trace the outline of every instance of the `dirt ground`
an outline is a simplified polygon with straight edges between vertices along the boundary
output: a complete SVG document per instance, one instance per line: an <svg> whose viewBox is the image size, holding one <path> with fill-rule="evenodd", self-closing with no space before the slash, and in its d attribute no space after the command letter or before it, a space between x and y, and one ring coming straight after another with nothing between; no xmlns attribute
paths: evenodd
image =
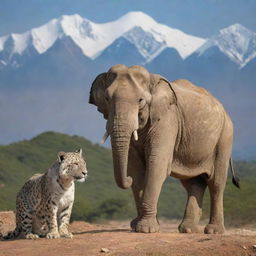
<svg viewBox="0 0 256 256"><path fill-rule="evenodd" d="M106 224L91 224L84 222L73 222L70 227L74 235L74 239L63 239L49 240L42 238L38 240L26 240L0 241L0 256L30 256L34 255L39 256L43 255L52 256L61 255L61 256L110 255L163 256L220 256L256 256L256 227L253 231L248 227L227 229L226 234L222 235L188 234L179 234L177 231L178 221L160 221L161 227L161 233L145 234L131 232L129 228L129 221L124 222L110 222ZM3 235L9 230L14 229L14 222L15 218L13 212L0 212L0 231Z"/></svg>

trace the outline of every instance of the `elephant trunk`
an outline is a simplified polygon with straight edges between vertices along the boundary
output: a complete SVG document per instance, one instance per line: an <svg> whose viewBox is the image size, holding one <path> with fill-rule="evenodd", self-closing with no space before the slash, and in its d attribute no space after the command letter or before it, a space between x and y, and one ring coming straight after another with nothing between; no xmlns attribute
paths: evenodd
<svg viewBox="0 0 256 256"><path fill-rule="evenodd" d="M114 167L114 173L116 182L119 187L125 189L129 188L132 184L132 177L128 176L127 175L127 168L128 162L129 148L132 132L130 133L120 131L120 126L118 129L114 129L111 135L112 152Z"/></svg>

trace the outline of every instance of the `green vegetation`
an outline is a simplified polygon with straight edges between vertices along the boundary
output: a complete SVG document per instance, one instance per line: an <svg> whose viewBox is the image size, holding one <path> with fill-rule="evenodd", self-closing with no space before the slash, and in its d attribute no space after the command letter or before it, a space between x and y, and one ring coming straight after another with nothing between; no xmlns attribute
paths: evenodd
<svg viewBox="0 0 256 256"><path fill-rule="evenodd" d="M52 132L46 132L32 139L19 142L4 146L0 146L0 210L14 210L16 194L27 179L35 173L46 171L56 159L57 152L62 151L74 151L82 147L86 161L89 173L89 177L85 183L76 183L76 192L72 218L90 221L98 221L104 219L122 219L133 218L135 215L135 207L133 202L131 190L122 190L118 188L114 181L112 166L111 150L102 147L97 144L93 144L84 138L77 136L73 136ZM231 178L229 177L225 195L225 208L226 222L233 222L238 220L246 223L256 219L256 162L235 162L235 168L241 179L241 190L236 189L231 183ZM172 218L182 218L184 209L186 202L186 195L184 190L178 181L172 178L168 178L163 187L159 202L159 217ZM207 192L204 202L204 216L207 218L209 210L209 196Z"/></svg>

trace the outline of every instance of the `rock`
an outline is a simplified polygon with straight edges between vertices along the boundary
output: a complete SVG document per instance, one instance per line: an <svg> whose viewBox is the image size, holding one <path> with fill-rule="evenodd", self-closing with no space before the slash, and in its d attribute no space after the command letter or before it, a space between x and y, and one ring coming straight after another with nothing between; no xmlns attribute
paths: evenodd
<svg viewBox="0 0 256 256"><path fill-rule="evenodd" d="M109 249L105 248L101 248L100 252L107 253L111 252L110 251Z"/></svg>
<svg viewBox="0 0 256 256"><path fill-rule="evenodd" d="M4 212L0 212L0 234L2 235L6 235L8 231L14 230L16 225L15 220L15 216L14 212L10 211L2 211Z"/></svg>
<svg viewBox="0 0 256 256"><path fill-rule="evenodd" d="M256 245L254 245L252 246L255 251L256 249Z"/></svg>
<svg viewBox="0 0 256 256"><path fill-rule="evenodd" d="M246 250L247 250L247 247L243 245L242 248Z"/></svg>

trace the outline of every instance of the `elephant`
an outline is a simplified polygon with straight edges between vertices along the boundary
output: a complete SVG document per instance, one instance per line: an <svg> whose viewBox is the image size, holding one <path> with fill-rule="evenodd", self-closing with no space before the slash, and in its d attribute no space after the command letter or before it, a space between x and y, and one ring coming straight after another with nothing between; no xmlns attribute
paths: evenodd
<svg viewBox="0 0 256 256"><path fill-rule="evenodd" d="M119 187L125 189L131 187L132 189L137 211L137 217L131 221L131 228L137 232L148 233L159 232L159 226L157 218L157 203L163 183L169 175L179 179L187 192L187 201L183 219L178 228L180 233L192 233L199 232L199 223L202 213L202 199L207 186L210 193L210 219L204 230L206 234L224 233L223 195L226 183L229 165L232 161L231 156L233 137L233 124L221 103L205 89L194 85L189 80L176 80L172 82L157 74L149 73L144 67L137 65L129 67L118 63L105 72L98 75L93 82L90 91L89 103L97 106L98 111L102 113L106 121L106 132L103 138L103 143L110 134L111 141L115 181ZM231 168L234 185L239 186L239 180Z"/></svg>

